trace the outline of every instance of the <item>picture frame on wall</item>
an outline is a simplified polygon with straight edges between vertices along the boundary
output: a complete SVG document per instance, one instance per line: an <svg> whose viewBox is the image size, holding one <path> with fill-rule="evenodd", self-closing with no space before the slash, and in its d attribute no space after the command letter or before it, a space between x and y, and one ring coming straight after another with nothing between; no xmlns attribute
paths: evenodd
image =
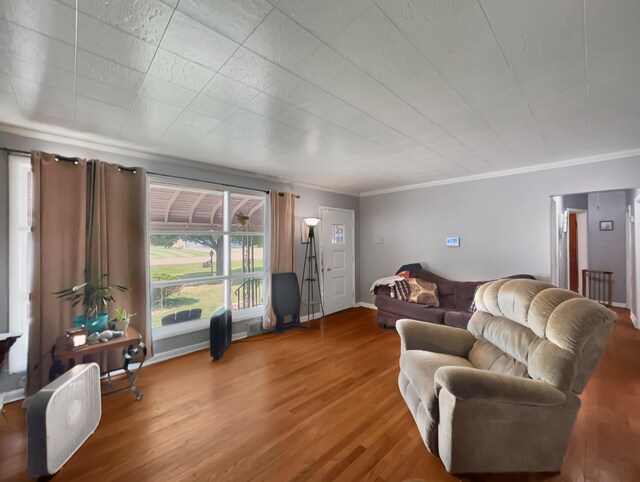
<svg viewBox="0 0 640 482"><path fill-rule="evenodd" d="M613 231L614 229L614 224L613 220L606 220L604 221L600 221L599 226L599 230L602 231Z"/></svg>

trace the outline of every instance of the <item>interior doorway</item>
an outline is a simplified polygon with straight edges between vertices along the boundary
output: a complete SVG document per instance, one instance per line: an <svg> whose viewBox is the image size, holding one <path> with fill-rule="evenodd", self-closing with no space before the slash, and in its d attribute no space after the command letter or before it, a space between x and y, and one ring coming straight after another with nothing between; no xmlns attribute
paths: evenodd
<svg viewBox="0 0 640 482"><path fill-rule="evenodd" d="M569 289L578 293L582 293L582 270L588 269L588 213L586 210L574 209L568 209L566 214L567 216L567 274L567 284Z"/></svg>
<svg viewBox="0 0 640 482"><path fill-rule="evenodd" d="M355 306L355 212L351 210L328 207L320 207L320 216L321 264L324 310L326 315Z"/></svg>

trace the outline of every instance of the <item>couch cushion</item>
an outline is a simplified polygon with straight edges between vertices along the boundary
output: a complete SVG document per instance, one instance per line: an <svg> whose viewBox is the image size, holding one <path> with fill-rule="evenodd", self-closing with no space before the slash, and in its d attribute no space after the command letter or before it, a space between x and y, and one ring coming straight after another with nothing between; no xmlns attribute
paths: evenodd
<svg viewBox="0 0 640 482"><path fill-rule="evenodd" d="M445 313L444 320L444 324L450 326L460 328L466 328L471 317L472 313L467 312L463 311L450 310Z"/></svg>
<svg viewBox="0 0 640 482"><path fill-rule="evenodd" d="M444 316L447 310L436 308L430 308L424 305L406 302L387 296L378 295L375 300L375 304L379 311L395 314L402 318L407 318L441 324L444 322Z"/></svg>
<svg viewBox="0 0 640 482"><path fill-rule="evenodd" d="M475 293L477 289L483 282L468 281L470 282L456 282L454 286L454 303L457 311L465 311L471 313L472 311L471 307L473 303Z"/></svg>
<svg viewBox="0 0 640 482"><path fill-rule="evenodd" d="M424 431L424 435L428 447L431 452L437 455L437 426L439 418L438 404L435 390L434 377L438 368L445 366L452 366L473 367L469 361L464 358L450 355L440 354L419 350L409 350L400 356L400 365L401 371L406 377L417 394L426 412Z"/></svg>

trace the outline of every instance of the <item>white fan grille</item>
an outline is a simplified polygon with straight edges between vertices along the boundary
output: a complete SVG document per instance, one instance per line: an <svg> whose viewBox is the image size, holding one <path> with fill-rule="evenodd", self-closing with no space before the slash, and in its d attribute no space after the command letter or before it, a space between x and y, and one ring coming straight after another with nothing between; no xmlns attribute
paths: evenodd
<svg viewBox="0 0 640 482"><path fill-rule="evenodd" d="M100 373L97 365L92 364L89 369L83 372L58 389L52 396L46 410L47 466L50 473L55 473L73 454L78 448L95 430L100 419L101 411Z"/></svg>

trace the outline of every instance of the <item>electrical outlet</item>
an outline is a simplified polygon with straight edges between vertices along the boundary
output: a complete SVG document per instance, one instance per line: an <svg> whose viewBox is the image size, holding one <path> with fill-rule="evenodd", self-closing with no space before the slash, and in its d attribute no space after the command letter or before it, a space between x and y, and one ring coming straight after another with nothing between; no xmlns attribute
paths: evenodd
<svg viewBox="0 0 640 482"><path fill-rule="evenodd" d="M374 243L377 244L383 244L383 237L381 236L376 236L374 239Z"/></svg>

